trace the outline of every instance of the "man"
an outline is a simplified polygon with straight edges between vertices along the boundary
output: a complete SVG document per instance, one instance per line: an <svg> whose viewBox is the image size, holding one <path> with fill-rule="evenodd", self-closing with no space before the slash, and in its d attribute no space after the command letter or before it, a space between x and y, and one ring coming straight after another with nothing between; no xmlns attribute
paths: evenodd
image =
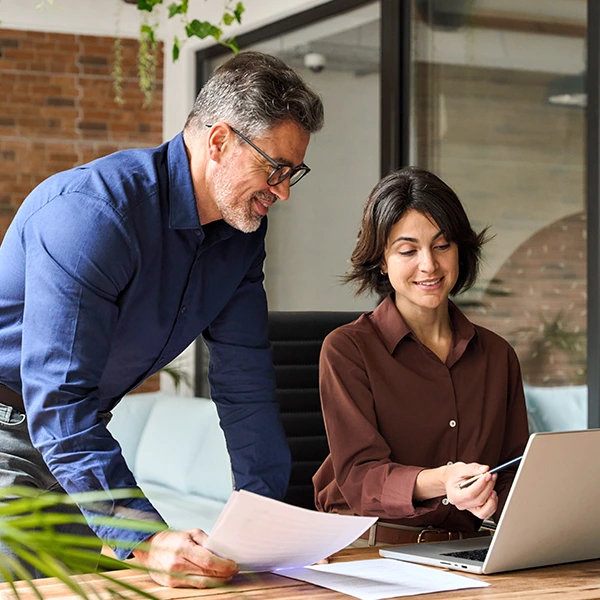
<svg viewBox="0 0 600 600"><path fill-rule="evenodd" d="M0 486L25 485L71 493L136 487L136 483L106 425L108 415L123 395L178 356L201 332L211 352L210 383L231 458L235 486L278 499L285 495L291 463L274 396L274 376L267 335L267 307L263 284L264 243L267 213L276 201L289 199L290 187L309 171L303 161L310 135L322 128L323 108L319 97L289 68L275 57L246 51L218 68L198 96L181 135L155 149L122 151L49 178L34 190L21 206L0 247L0 448ZM89 523L101 540L128 540L132 547L146 539L147 544L132 551L140 563L154 569L189 574L184 581L159 572L151 574L161 585L203 587L227 581L238 570L234 562L215 556L202 547L206 535L201 531L138 532ZM119 517L161 518L146 498L133 498L80 508L88 520L100 511ZM132 550L114 545L118 558L127 558Z"/></svg>

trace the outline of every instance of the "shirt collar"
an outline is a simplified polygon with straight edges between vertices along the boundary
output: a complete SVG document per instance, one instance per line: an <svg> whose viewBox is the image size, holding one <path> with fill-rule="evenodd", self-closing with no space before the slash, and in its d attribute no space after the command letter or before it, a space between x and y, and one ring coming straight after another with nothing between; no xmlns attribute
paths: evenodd
<svg viewBox="0 0 600 600"><path fill-rule="evenodd" d="M187 152L182 133L180 133L168 143L168 166L170 211L169 216L169 227L175 229L192 229L199 230L201 234L197 241L203 242L206 234L200 223ZM233 227L223 221L217 221L211 229L218 238L223 240L232 236L234 231Z"/></svg>
<svg viewBox="0 0 600 600"><path fill-rule="evenodd" d="M371 317L373 322L376 326L388 352L392 354L402 339L413 332L412 331L397 309L392 295L388 295L373 312ZM453 333L453 345L447 361L455 362L462 355L468 344L475 335L476 331L473 325L458 308L455 304L449 301L449 310Z"/></svg>
<svg viewBox="0 0 600 600"><path fill-rule="evenodd" d="M183 139L183 132L179 134L169 142L167 160L168 164L169 196L170 209L169 218L169 227L176 229L200 229L200 223L188 158Z"/></svg>

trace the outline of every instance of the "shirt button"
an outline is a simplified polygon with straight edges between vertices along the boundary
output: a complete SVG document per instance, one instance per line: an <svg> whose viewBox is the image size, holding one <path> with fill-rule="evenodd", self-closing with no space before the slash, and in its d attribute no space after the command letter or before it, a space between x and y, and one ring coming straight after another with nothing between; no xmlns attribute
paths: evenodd
<svg viewBox="0 0 600 600"><path fill-rule="evenodd" d="M196 231L195 229L195 235L199 237L201 235L201 231L197 229Z"/></svg>
<svg viewBox="0 0 600 600"><path fill-rule="evenodd" d="M443 498L442 500L442 504L445 506L446 506L450 503L449 502L447 498Z"/></svg>
<svg viewBox="0 0 600 600"><path fill-rule="evenodd" d="M185 305L183 306L182 307L180 311L183 315L186 311L187 310Z"/></svg>
<svg viewBox="0 0 600 600"><path fill-rule="evenodd" d="M455 427L457 423L456 422L455 420L451 420L449 423L450 427Z"/></svg>
<svg viewBox="0 0 600 600"><path fill-rule="evenodd" d="M448 460L447 465L452 465L453 463L453 461L449 461Z"/></svg>

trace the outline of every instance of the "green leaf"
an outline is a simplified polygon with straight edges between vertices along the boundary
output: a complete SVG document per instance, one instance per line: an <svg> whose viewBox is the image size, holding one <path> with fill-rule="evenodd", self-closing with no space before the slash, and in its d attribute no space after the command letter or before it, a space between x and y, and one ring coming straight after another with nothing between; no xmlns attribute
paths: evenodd
<svg viewBox="0 0 600 600"><path fill-rule="evenodd" d="M174 63L178 60L180 52L180 45L179 40L177 36L175 36L173 42L172 55L172 59Z"/></svg>
<svg viewBox="0 0 600 600"><path fill-rule="evenodd" d="M200 21L195 19L186 26L186 32L189 37L195 36L203 39L209 36L214 37L218 42L222 34L222 30L207 21Z"/></svg>
<svg viewBox="0 0 600 600"><path fill-rule="evenodd" d="M137 6L138 10L143 10L145 11L152 12L153 9L155 5L162 4L163 0L138 0L138 2Z"/></svg>
<svg viewBox="0 0 600 600"><path fill-rule="evenodd" d="M156 41L155 40L155 33L153 28L149 25L141 25L140 31L142 36L145 36L152 45L155 45Z"/></svg>
<svg viewBox="0 0 600 600"><path fill-rule="evenodd" d="M183 4L177 5L179 4L173 3L168 6L168 18L172 18L174 16L178 14L185 14Z"/></svg>
<svg viewBox="0 0 600 600"><path fill-rule="evenodd" d="M236 7L234 11L234 15L237 21L237 22L241 24L241 16L245 11L245 9L242 2L238 2Z"/></svg>
<svg viewBox="0 0 600 600"><path fill-rule="evenodd" d="M228 26L232 24L232 23L235 19L235 16L232 14L227 12L223 14L222 19L223 23Z"/></svg>
<svg viewBox="0 0 600 600"><path fill-rule="evenodd" d="M240 50L236 40L235 37L233 37L226 40L219 41L219 43L223 46L228 48L234 52L234 54L239 54Z"/></svg>

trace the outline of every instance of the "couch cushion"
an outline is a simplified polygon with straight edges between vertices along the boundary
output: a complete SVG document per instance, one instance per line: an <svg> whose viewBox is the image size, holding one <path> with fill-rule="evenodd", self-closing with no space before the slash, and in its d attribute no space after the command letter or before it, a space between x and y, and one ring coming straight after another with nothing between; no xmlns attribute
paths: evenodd
<svg viewBox="0 0 600 600"><path fill-rule="evenodd" d="M207 533L211 531L226 502L189 494L185 495L162 486L150 483L142 483L141 488L164 519L170 528L178 530L187 530L198 527Z"/></svg>
<svg viewBox="0 0 600 600"><path fill-rule="evenodd" d="M124 457L130 469L135 473L135 461L140 439L150 413L156 401L162 395L158 393L140 393L125 396L112 412L112 418L108 426L109 430L119 443Z"/></svg>
<svg viewBox="0 0 600 600"><path fill-rule="evenodd" d="M543 431L559 431L587 429L587 385L577 386L540 387L536 386L524 385L525 394L528 412L531 433Z"/></svg>
<svg viewBox="0 0 600 600"><path fill-rule="evenodd" d="M165 395L159 397L153 404L140 438L133 471L140 484L151 483L159 485L185 495L192 494L211 499L226 501L231 493L232 487L231 467L223 433L219 425L216 409L213 402L207 399Z"/></svg>

